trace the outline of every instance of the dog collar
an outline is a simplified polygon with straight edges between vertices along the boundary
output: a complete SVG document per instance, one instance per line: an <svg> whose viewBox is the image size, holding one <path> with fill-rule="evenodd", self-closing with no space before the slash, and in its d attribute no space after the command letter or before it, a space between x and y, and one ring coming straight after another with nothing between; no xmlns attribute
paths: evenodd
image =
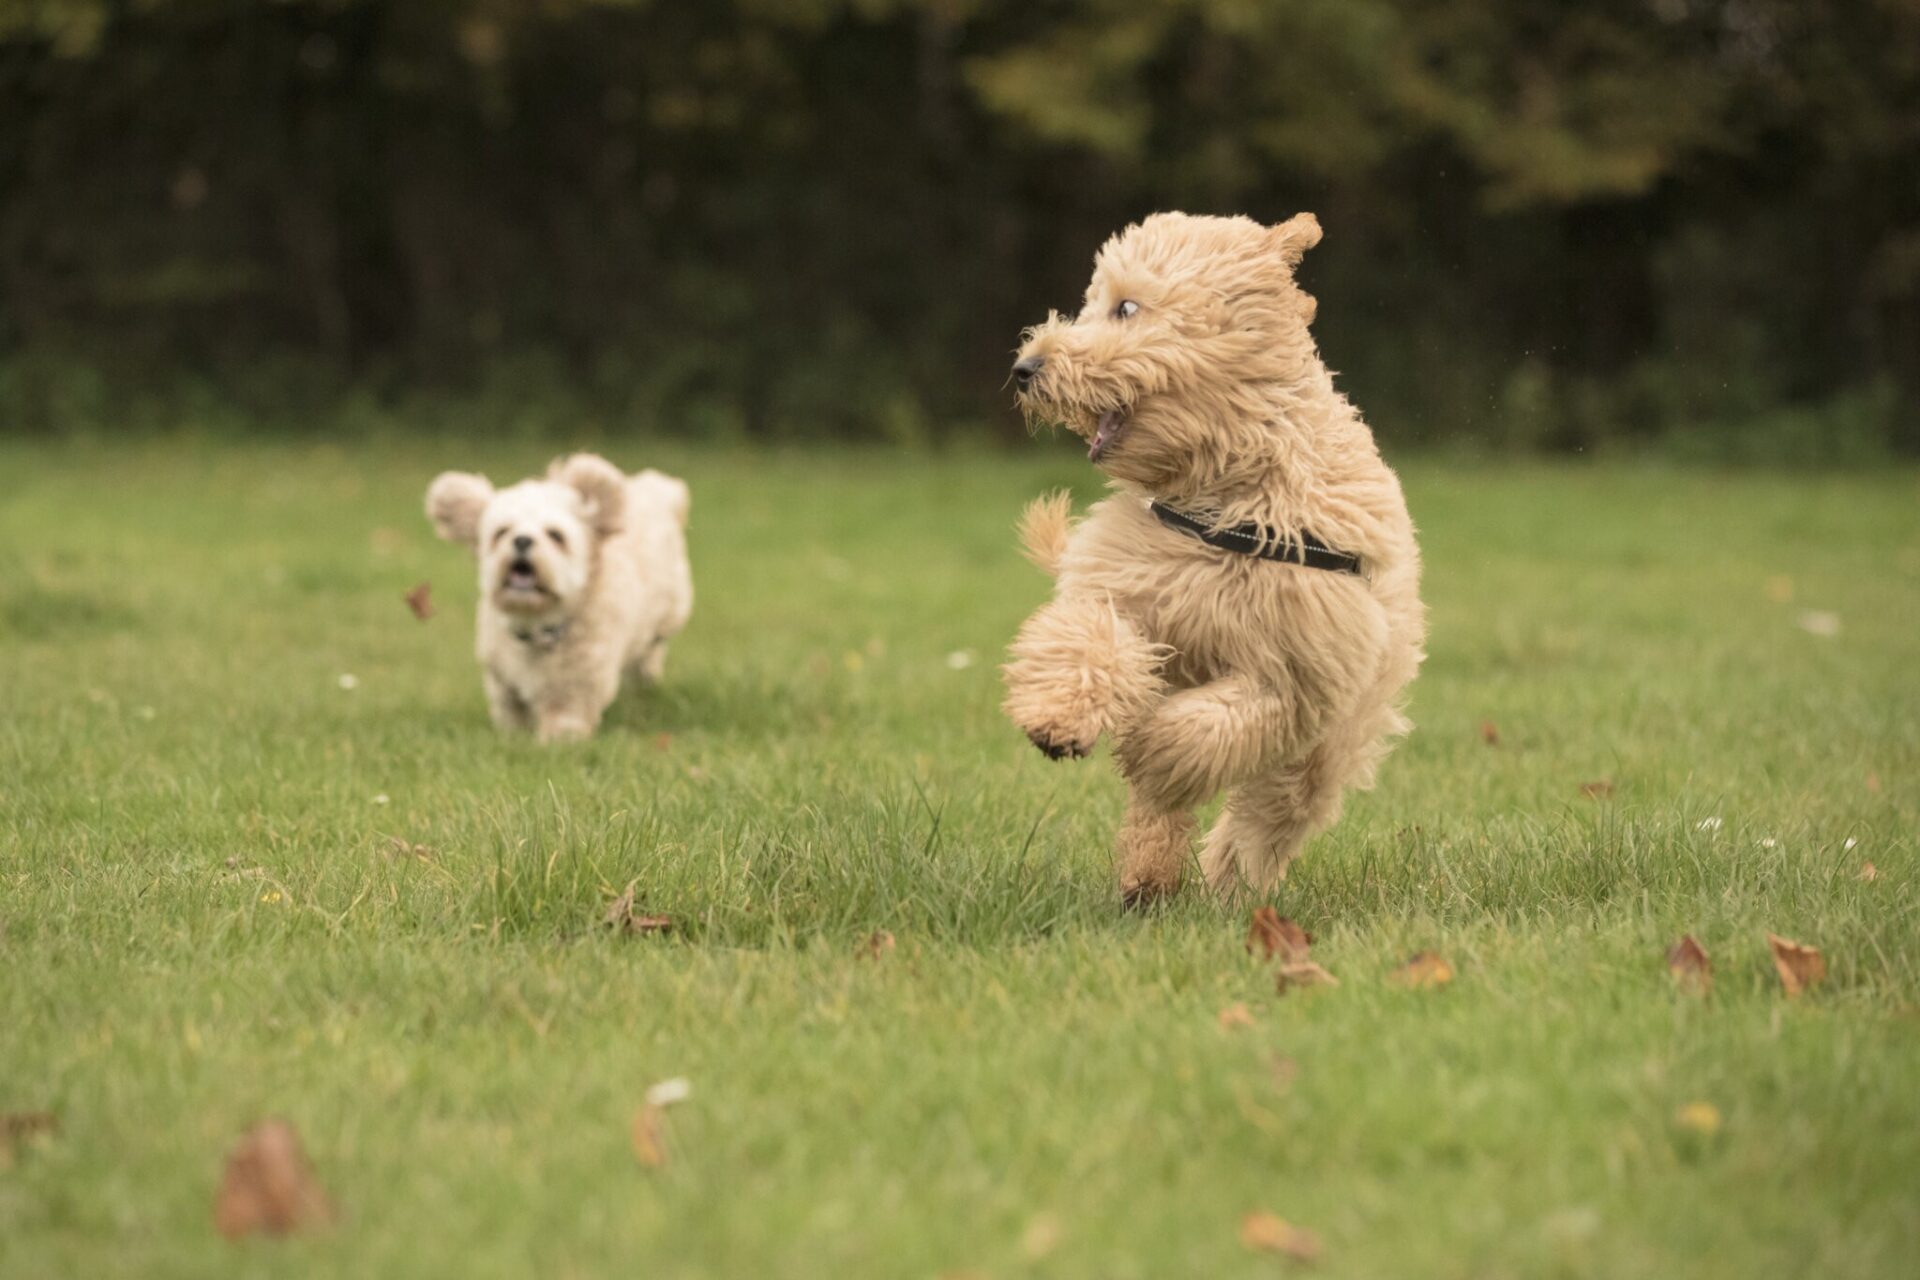
<svg viewBox="0 0 1920 1280"><path fill-rule="evenodd" d="M1261 525L1249 523L1228 527L1218 527L1152 500L1148 507L1162 524L1218 548L1240 554L1334 572L1364 577L1361 558L1357 555L1333 549L1311 533L1303 530L1296 534L1283 534Z"/></svg>
<svg viewBox="0 0 1920 1280"><path fill-rule="evenodd" d="M541 652L548 652L557 646L568 630L568 621L524 629L510 628L511 633L515 638Z"/></svg>

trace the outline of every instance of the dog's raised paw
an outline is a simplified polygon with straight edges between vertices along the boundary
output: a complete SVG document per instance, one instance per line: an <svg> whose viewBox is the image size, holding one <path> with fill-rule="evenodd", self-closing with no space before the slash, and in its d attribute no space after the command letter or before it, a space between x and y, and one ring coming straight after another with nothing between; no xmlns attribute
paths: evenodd
<svg viewBox="0 0 1920 1280"><path fill-rule="evenodd" d="M1091 754L1092 744L1075 741L1058 739L1040 730L1029 730L1027 735L1031 742L1051 760L1072 759L1081 759Z"/></svg>

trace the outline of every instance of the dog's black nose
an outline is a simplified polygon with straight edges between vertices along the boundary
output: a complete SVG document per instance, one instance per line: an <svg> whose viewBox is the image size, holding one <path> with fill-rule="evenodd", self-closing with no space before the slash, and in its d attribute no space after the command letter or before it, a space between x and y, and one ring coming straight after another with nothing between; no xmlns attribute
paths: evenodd
<svg viewBox="0 0 1920 1280"><path fill-rule="evenodd" d="M1044 366L1046 358L1039 356L1031 356L1016 362L1011 369L1019 390L1025 391Z"/></svg>
<svg viewBox="0 0 1920 1280"><path fill-rule="evenodd" d="M532 536L522 534L515 536L512 540L512 545L515 551L523 553L530 549L533 545L535 540Z"/></svg>

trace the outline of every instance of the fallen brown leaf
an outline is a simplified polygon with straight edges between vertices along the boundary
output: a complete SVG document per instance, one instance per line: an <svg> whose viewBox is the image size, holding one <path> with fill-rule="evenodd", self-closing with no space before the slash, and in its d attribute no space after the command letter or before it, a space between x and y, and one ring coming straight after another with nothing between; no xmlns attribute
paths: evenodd
<svg viewBox="0 0 1920 1280"><path fill-rule="evenodd" d="M1021 1252L1029 1261L1038 1261L1053 1253L1058 1247L1064 1236L1064 1229L1058 1213L1042 1212L1032 1218L1023 1232L1021 1240Z"/></svg>
<svg viewBox="0 0 1920 1280"><path fill-rule="evenodd" d="M664 915L645 914L636 907L635 894L635 883L630 883L626 889L609 907L604 922L621 934L642 934L662 932L672 929L676 923L672 917Z"/></svg>
<svg viewBox="0 0 1920 1280"><path fill-rule="evenodd" d="M647 1168L660 1168L666 1166L667 1160L664 1133L664 1107L648 1101L635 1111L630 1130L630 1139L636 1159Z"/></svg>
<svg viewBox="0 0 1920 1280"><path fill-rule="evenodd" d="M1879 874L1875 865L1870 860L1862 864L1856 878L1864 882L1871 882L1877 880Z"/></svg>
<svg viewBox="0 0 1920 1280"><path fill-rule="evenodd" d="M0 1113L0 1171L12 1168L14 1151L21 1144L50 1136L58 1131L58 1120L50 1111Z"/></svg>
<svg viewBox="0 0 1920 1280"><path fill-rule="evenodd" d="M1417 989L1443 986L1451 982L1454 976L1454 970L1447 959L1435 952L1422 951L1416 953L1389 975L1389 981L1405 987Z"/></svg>
<svg viewBox="0 0 1920 1280"><path fill-rule="evenodd" d="M1296 960L1283 963L1277 971L1276 982L1276 992L1283 994L1292 987L1329 986L1339 986L1338 980L1318 964L1308 960Z"/></svg>
<svg viewBox="0 0 1920 1280"><path fill-rule="evenodd" d="M1708 1137L1718 1133L1722 1125L1722 1117L1717 1107L1707 1101L1695 1101L1682 1105L1675 1113L1674 1122L1679 1128Z"/></svg>
<svg viewBox="0 0 1920 1280"><path fill-rule="evenodd" d="M1253 913L1245 946L1247 951L1264 959L1280 958L1286 960L1305 958L1312 940L1311 935L1290 919L1279 915L1273 905L1258 907Z"/></svg>
<svg viewBox="0 0 1920 1280"><path fill-rule="evenodd" d="M1712 966L1706 951L1692 935L1688 933L1671 946L1666 953L1666 964L1670 975L1681 988L1693 994L1704 996L1710 992L1712 984Z"/></svg>
<svg viewBox="0 0 1920 1280"><path fill-rule="evenodd" d="M692 1085L686 1078L676 1077L656 1082L647 1089L641 1107L636 1111L630 1126L630 1140L637 1160L645 1166L652 1168L664 1167L668 1159L665 1137L665 1109L691 1097Z"/></svg>
<svg viewBox="0 0 1920 1280"><path fill-rule="evenodd" d="M10 1143L41 1135L50 1135L58 1131L58 1118L50 1111L0 1113L0 1140Z"/></svg>
<svg viewBox="0 0 1920 1280"><path fill-rule="evenodd" d="M1281 1254L1299 1261L1311 1263L1318 1259L1322 1251L1321 1242L1315 1233L1293 1225L1271 1213L1257 1211L1246 1214L1241 1221L1239 1232L1240 1243L1249 1250Z"/></svg>
<svg viewBox="0 0 1920 1280"><path fill-rule="evenodd" d="M1218 1015L1218 1024L1223 1029L1234 1029L1254 1025L1255 1019L1249 1007L1243 1002L1237 1002L1222 1009Z"/></svg>
<svg viewBox="0 0 1920 1280"><path fill-rule="evenodd" d="M671 733L661 732L655 735L652 745L656 752L664 753L670 750L673 739Z"/></svg>
<svg viewBox="0 0 1920 1280"><path fill-rule="evenodd" d="M894 935L885 930L874 930L861 944L859 954L865 958L877 960L896 949L896 941Z"/></svg>
<svg viewBox="0 0 1920 1280"><path fill-rule="evenodd" d="M1768 932L1767 939L1782 986L1787 996L1796 997L1804 991L1824 979L1826 972L1824 957L1817 948L1801 944Z"/></svg>
<svg viewBox="0 0 1920 1280"><path fill-rule="evenodd" d="M1582 795L1591 799L1604 799L1612 796L1615 788L1613 781L1606 779L1600 779L1581 784L1580 790Z"/></svg>
<svg viewBox="0 0 1920 1280"><path fill-rule="evenodd" d="M1865 778L1865 788L1871 794L1878 794L1881 789L1881 782L1878 773L1870 771Z"/></svg>
<svg viewBox="0 0 1920 1280"><path fill-rule="evenodd" d="M255 1233L279 1235L324 1225L333 1218L333 1207L311 1172L295 1129L285 1121L268 1119L247 1132L229 1153L214 1209L215 1226L230 1241Z"/></svg>
<svg viewBox="0 0 1920 1280"><path fill-rule="evenodd" d="M416 619L423 622L434 616L435 609L431 599L431 583L423 581L406 593L404 599Z"/></svg>
<svg viewBox="0 0 1920 1280"><path fill-rule="evenodd" d="M429 846L410 842L401 837L390 836L386 856L390 859L397 860L409 858L424 862L433 862L437 852Z"/></svg>
<svg viewBox="0 0 1920 1280"><path fill-rule="evenodd" d="M1482 740L1487 746L1499 746L1501 738L1498 728L1491 720L1483 720L1479 727L1479 733Z"/></svg>

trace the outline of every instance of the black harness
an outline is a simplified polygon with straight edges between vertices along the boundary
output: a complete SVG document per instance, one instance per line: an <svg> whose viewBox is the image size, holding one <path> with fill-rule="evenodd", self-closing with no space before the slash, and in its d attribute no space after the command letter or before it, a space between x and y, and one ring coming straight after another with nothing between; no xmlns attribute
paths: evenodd
<svg viewBox="0 0 1920 1280"><path fill-rule="evenodd" d="M1359 555L1333 549L1310 532L1285 535L1263 526L1250 523L1222 528L1154 501L1148 506L1162 524L1217 548L1244 555L1360 577L1365 577Z"/></svg>

